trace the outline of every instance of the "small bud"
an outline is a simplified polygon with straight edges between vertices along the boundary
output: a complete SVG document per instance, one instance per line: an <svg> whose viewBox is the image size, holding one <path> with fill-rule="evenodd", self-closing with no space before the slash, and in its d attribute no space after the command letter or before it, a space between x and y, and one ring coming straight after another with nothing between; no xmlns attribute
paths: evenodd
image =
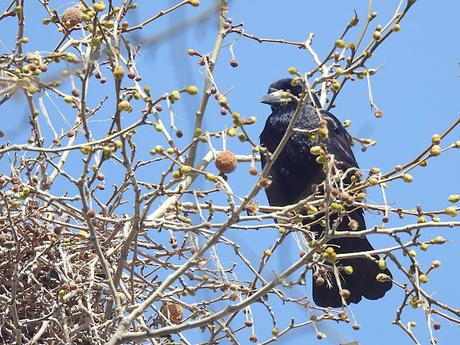
<svg viewBox="0 0 460 345"><path fill-rule="evenodd" d="M251 175L256 176L258 173L257 169L254 167L250 167L249 172Z"/></svg>
<svg viewBox="0 0 460 345"><path fill-rule="evenodd" d="M39 91L39 88L37 86L33 85L29 85L27 88L27 92L32 95L33 94L34 94Z"/></svg>
<svg viewBox="0 0 460 345"><path fill-rule="evenodd" d="M172 172L172 175L173 179L178 180L182 178L182 174L180 170L176 170Z"/></svg>
<svg viewBox="0 0 460 345"><path fill-rule="evenodd" d="M442 150L440 146L438 145L433 145L430 151L431 155L434 156L439 156L441 154Z"/></svg>
<svg viewBox="0 0 460 345"><path fill-rule="evenodd" d="M335 212L341 212L343 210L343 206L339 203L335 202L332 202L330 205L330 209Z"/></svg>
<svg viewBox="0 0 460 345"><path fill-rule="evenodd" d="M326 157L323 155L316 157L315 161L317 161L315 162L321 165L325 163L326 161Z"/></svg>
<svg viewBox="0 0 460 345"><path fill-rule="evenodd" d="M349 24L351 27L355 26L359 23L359 19L356 15L350 20Z"/></svg>
<svg viewBox="0 0 460 345"><path fill-rule="evenodd" d="M409 250L408 253L409 256L414 257L416 256L416 251L414 250Z"/></svg>
<svg viewBox="0 0 460 345"><path fill-rule="evenodd" d="M368 182L370 186L374 186L378 184L378 179L374 177L373 177L369 179Z"/></svg>
<svg viewBox="0 0 460 345"><path fill-rule="evenodd" d="M321 154L322 152L322 148L319 146L314 146L310 148L310 153L313 155L317 156Z"/></svg>
<svg viewBox="0 0 460 345"><path fill-rule="evenodd" d="M348 222L348 228L351 230L357 230L358 228L358 222L356 220L352 219Z"/></svg>
<svg viewBox="0 0 460 345"><path fill-rule="evenodd" d="M443 210L443 213L449 216L453 217L457 216L458 213L455 207L451 206L453 207L448 207Z"/></svg>
<svg viewBox="0 0 460 345"><path fill-rule="evenodd" d="M316 335L318 340L321 340L326 338L327 337L325 333L321 332L317 332Z"/></svg>
<svg viewBox="0 0 460 345"><path fill-rule="evenodd" d="M441 139L442 140L440 135L438 134L433 134L432 139L432 144L434 145L438 145L441 143Z"/></svg>
<svg viewBox="0 0 460 345"><path fill-rule="evenodd" d="M447 242L447 240L441 236L438 236L434 238L431 242L434 244L443 244Z"/></svg>
<svg viewBox="0 0 460 345"><path fill-rule="evenodd" d="M429 279L427 275L423 274L422 273L419 277L420 284L421 283L423 284L427 283Z"/></svg>
<svg viewBox="0 0 460 345"><path fill-rule="evenodd" d="M82 149L80 149L83 154L87 155L91 153L92 151L92 147L89 145L84 145L84 146L80 148Z"/></svg>
<svg viewBox="0 0 460 345"><path fill-rule="evenodd" d="M125 100L126 101L123 101L119 102L117 107L118 111L129 111L131 110L131 106L129 102Z"/></svg>
<svg viewBox="0 0 460 345"><path fill-rule="evenodd" d="M399 23L395 23L392 27L392 31L397 32L399 32L401 27L400 28L400 24Z"/></svg>
<svg viewBox="0 0 460 345"><path fill-rule="evenodd" d="M451 195L448 197L448 201L452 203L458 203L456 202L460 201L460 194L453 194L455 195Z"/></svg>
<svg viewBox="0 0 460 345"><path fill-rule="evenodd" d="M192 171L192 167L188 165L183 165L180 169L181 173L186 174L191 172Z"/></svg>
<svg viewBox="0 0 460 345"><path fill-rule="evenodd" d="M391 281L391 278L387 275L383 273L379 273L378 275L377 273L376 279L378 282L382 282Z"/></svg>
<svg viewBox="0 0 460 345"><path fill-rule="evenodd" d="M355 197L355 198L357 201L361 201L365 199L366 197L366 193L362 192L358 193Z"/></svg>
<svg viewBox="0 0 460 345"><path fill-rule="evenodd" d="M159 145L156 145L154 148L154 153L160 154L163 153L164 150L163 146Z"/></svg>
<svg viewBox="0 0 460 345"><path fill-rule="evenodd" d="M103 1L99 1L93 4L93 9L97 12L103 11L106 7L106 6Z"/></svg>
<svg viewBox="0 0 460 345"><path fill-rule="evenodd" d="M226 97L222 95L219 95L217 98L218 103L223 107L227 107L228 106L228 102Z"/></svg>
<svg viewBox="0 0 460 345"><path fill-rule="evenodd" d="M213 182L217 181L217 178L214 174L210 173L206 173L205 177L206 179L207 180L211 182Z"/></svg>
<svg viewBox="0 0 460 345"><path fill-rule="evenodd" d="M329 254L330 255L334 253L335 253L335 251L333 247L327 247L325 251L325 253Z"/></svg>
<svg viewBox="0 0 460 345"><path fill-rule="evenodd" d="M426 222L426 218L423 216L419 216L421 217L418 217L417 223L425 223Z"/></svg>
<svg viewBox="0 0 460 345"><path fill-rule="evenodd" d="M124 76L124 70L122 66L116 66L113 70L113 74L115 78L115 80L120 81Z"/></svg>
<svg viewBox="0 0 460 345"><path fill-rule="evenodd" d="M426 243L421 243L419 247L421 249L419 250L426 251L427 251L429 247L430 246Z"/></svg>
<svg viewBox="0 0 460 345"><path fill-rule="evenodd" d="M435 260L430 264L435 268L439 268L441 265L441 261L439 260Z"/></svg>
<svg viewBox="0 0 460 345"><path fill-rule="evenodd" d="M173 90L170 94L169 99L170 97L170 100L174 102L174 101L178 101L181 97L180 92L177 90Z"/></svg>
<svg viewBox="0 0 460 345"><path fill-rule="evenodd" d="M341 86L340 82L336 81L334 81L332 85L332 87L335 91L339 91L341 87Z"/></svg>
<svg viewBox="0 0 460 345"><path fill-rule="evenodd" d="M351 266L345 266L344 269L345 274L349 275L353 274L353 267Z"/></svg>
<svg viewBox="0 0 460 345"><path fill-rule="evenodd" d="M350 296L350 291L347 289L342 289L340 292L341 297L345 298L343 299L348 299Z"/></svg>
<svg viewBox="0 0 460 345"><path fill-rule="evenodd" d="M378 118L382 118L383 116L383 111L379 108L377 108L374 113L375 117Z"/></svg>
<svg viewBox="0 0 460 345"><path fill-rule="evenodd" d="M294 75L296 75L298 72L296 68L292 66L288 68L288 73Z"/></svg>
<svg viewBox="0 0 460 345"><path fill-rule="evenodd" d="M381 32L376 30L375 32L374 30L373 36L374 40L379 41L381 38Z"/></svg>
<svg viewBox="0 0 460 345"><path fill-rule="evenodd" d="M315 284L316 286L320 286L324 285L325 281L325 279L321 277L317 277L315 280Z"/></svg>
<svg viewBox="0 0 460 345"><path fill-rule="evenodd" d="M344 40L340 39L338 39L335 43L336 47L343 49L341 48L345 48L346 44Z"/></svg>
<svg viewBox="0 0 460 345"><path fill-rule="evenodd" d="M403 174L402 177L403 181L407 183L411 183L413 181L413 177L409 174Z"/></svg>
<svg viewBox="0 0 460 345"><path fill-rule="evenodd" d="M186 87L185 90L189 95L194 95L198 93L198 88L194 85L190 85Z"/></svg>
<svg viewBox="0 0 460 345"><path fill-rule="evenodd" d="M194 7L198 7L200 4L200 0L189 0L189 4Z"/></svg>
<svg viewBox="0 0 460 345"><path fill-rule="evenodd" d="M232 59L230 62L231 67L235 68L238 67L238 61L236 59Z"/></svg>
<svg viewBox="0 0 460 345"><path fill-rule="evenodd" d="M263 188L268 188L270 186L271 182L271 180L267 178L261 178L259 182L259 186Z"/></svg>
<svg viewBox="0 0 460 345"><path fill-rule="evenodd" d="M386 260L382 258L381 257L378 261L378 265L381 270L386 270L387 266L386 264Z"/></svg>

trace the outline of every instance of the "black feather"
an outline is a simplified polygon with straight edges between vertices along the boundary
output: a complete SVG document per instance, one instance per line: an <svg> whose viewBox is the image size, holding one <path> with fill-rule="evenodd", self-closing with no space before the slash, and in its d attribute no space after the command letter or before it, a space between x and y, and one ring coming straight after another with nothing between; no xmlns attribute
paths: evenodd
<svg viewBox="0 0 460 345"><path fill-rule="evenodd" d="M315 162L315 157L310 152L310 148L315 145L306 135L293 133L270 171L272 182L266 192L270 205L279 206L294 204L312 193L312 188L325 180L325 174L321 165ZM376 278L377 274L383 273L391 277L389 269L381 270L375 261L361 258L341 260L340 265L353 267L353 274L340 276L342 288L350 290L350 296L347 300L348 303L358 303L362 297L373 300L381 298L392 287L392 282L378 282ZM327 121L329 137L321 142L326 148L328 153L333 155L338 169L344 172L350 169L357 169L358 165L351 148L351 138L346 130L337 118L329 112L319 110L323 119ZM297 106L295 101L272 104L272 111L260 136L260 144L267 148L269 152L273 153L284 135ZM313 299L317 305L327 307L340 307L342 303L335 278L331 278L331 285L325 284L321 286L313 285ZM337 238L328 243L334 245L336 253L348 253L374 250L366 238ZM319 104L315 97L314 103L307 103L302 109L295 127L301 129L312 130L318 128L320 119L317 112ZM298 96L301 92L301 86L292 87L290 79L282 79L272 84L269 89L269 93L279 90L288 91ZM358 224L358 231L366 228L365 222L362 210L355 210L349 214L350 218L355 219ZM348 230L348 219L343 219L336 229L339 231ZM322 234L323 228L316 224L312 229L318 237ZM262 154L262 167L266 165L266 159ZM345 183L350 182L349 178L345 178ZM374 260L378 260L378 256L374 256ZM331 223L335 220L331 217Z"/></svg>

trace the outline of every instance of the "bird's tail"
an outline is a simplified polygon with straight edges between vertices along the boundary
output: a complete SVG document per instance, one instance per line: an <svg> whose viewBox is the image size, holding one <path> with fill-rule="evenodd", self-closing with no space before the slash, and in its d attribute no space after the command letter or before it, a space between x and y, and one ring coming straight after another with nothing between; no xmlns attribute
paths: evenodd
<svg viewBox="0 0 460 345"><path fill-rule="evenodd" d="M342 259L335 264L338 266L351 266L353 270L352 274L346 274L342 271L339 276L342 289L349 290L349 296L345 300L347 304L354 303L358 303L363 297L367 299L374 300L382 298L385 294L392 286L392 282L388 280L383 282L377 281L376 276L382 273L392 278L390 271L386 268L383 269L377 264L378 256L373 256L373 260L362 258ZM313 299L318 306L329 307L339 307L343 305L338 286L337 281L334 275L329 272L328 282L320 285L316 281L316 277L314 277L313 288ZM370 251L374 249L366 238L351 237L345 238L334 239L329 242L337 254ZM358 221L361 229L365 228L364 219L362 213L354 212L352 218Z"/></svg>

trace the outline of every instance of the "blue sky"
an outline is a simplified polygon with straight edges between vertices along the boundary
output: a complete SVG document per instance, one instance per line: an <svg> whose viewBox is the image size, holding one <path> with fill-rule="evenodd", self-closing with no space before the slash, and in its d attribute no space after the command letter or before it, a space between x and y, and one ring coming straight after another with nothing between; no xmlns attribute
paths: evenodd
<svg viewBox="0 0 460 345"><path fill-rule="evenodd" d="M460 47L456 27L460 10L460 2L453 0L439 1L418 1L401 24L401 30L384 43L368 63L368 67L384 66L371 80L374 98L384 113L383 119L376 119L369 106L366 81L349 82L337 100L333 113L343 120L352 119L351 133L358 137L371 137L379 143L365 153L355 150L360 167L365 170L377 166L386 171L413 158L430 143L432 134L444 131L458 116L459 68ZM314 49L323 58L356 10L362 23L367 12L367 1L253 0L235 0L230 3L229 15L235 23L242 22L247 33L262 37L304 41L310 32L315 32ZM224 43L231 43L239 65L235 70L229 64L231 57L228 44L224 47L215 69L215 77L220 90L230 90L228 98L232 106L244 115L255 115L259 121L249 130L252 137L257 139L270 108L258 102L271 82L287 75L288 66L295 66L304 73L315 66L306 51L285 45L257 42L231 36ZM185 55L188 47L207 53L212 50L215 34L215 19L209 19L176 35L172 39L144 47L138 61L138 70L157 95L191 84L202 87L203 73L196 59ZM431 161L428 167L414 170L414 183L393 182L387 193L389 203L405 208L413 208L419 203L425 210L440 209L448 206L447 195L460 193L458 170L460 166L459 151L452 150ZM352 308L362 328L359 332L353 331L350 325L337 326L332 323L325 324L323 330L330 337L322 342L329 344L357 340L362 344L410 343L409 338L399 329L391 324L402 293L395 287L384 300L372 302L366 301ZM433 259L440 259L443 264L440 270L431 275L427 290L442 301L455 307L460 305L457 289L460 279L457 275L460 243L460 236L455 229L427 229L425 238L430 239L439 234L450 240L445 246L418 253L419 261L428 265ZM27 48L31 50L51 50L57 39L49 39L52 29L39 24L45 14L39 4L30 2L26 30L31 42ZM184 18L191 18L211 4L211 0L203 0L200 8L185 7L170 16L166 16L150 27L131 36L133 40L154 36ZM248 251L248 256L256 259L264 247L274 239L273 233L266 238L260 233L242 233L230 232L229 237L238 240ZM22 141L28 133L8 131L24 123L23 105L16 103L3 117L8 117L8 123L3 124L7 140ZM185 97L176 110L179 122L185 129L192 125L198 98ZM205 129L214 130L231 126L231 118L219 116L218 109L212 103L206 114ZM374 8L378 15L373 25L387 23L399 1L381 1L375 1ZM246 167L241 167L229 177L229 182L237 185L236 191L243 194L249 190L253 181L246 172ZM139 1L142 11L129 19L130 23L137 23L174 1L159 1L147 6L145 1ZM452 344L459 335L458 326L443 321L441 330L436 335L441 344ZM303 329L281 339L279 344L296 344L314 341L314 334L311 329ZM404 321L417 321L416 331L423 343L428 343L427 332L422 311L408 313ZM273 266L274 271L286 266L286 262L298 258L297 247L286 245L286 261ZM271 325L268 317L264 316L257 320L257 333L268 335ZM292 313L300 318L304 311L287 309L277 306L276 311L280 318L290 319ZM14 36L2 34L0 40L3 44L2 50L12 47ZM368 213L366 217L369 226L380 223L380 216ZM458 128L445 139L444 146L460 138ZM370 190L369 201L382 202L380 193ZM237 152L244 152L244 146L230 141L229 148ZM413 220L392 218L390 225L407 224ZM53 1L60 12L73 3ZM4 33L13 28L11 21L0 24L0 28ZM389 243L381 239L372 239L375 245ZM355 41L359 31L352 31L349 37ZM259 194L258 201L266 204L265 195ZM308 294L311 288L307 280Z"/></svg>

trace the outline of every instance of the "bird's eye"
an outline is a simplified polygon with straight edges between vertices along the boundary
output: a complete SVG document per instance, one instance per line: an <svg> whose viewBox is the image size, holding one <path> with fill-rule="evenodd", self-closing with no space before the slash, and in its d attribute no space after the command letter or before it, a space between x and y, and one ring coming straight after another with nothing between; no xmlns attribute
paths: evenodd
<svg viewBox="0 0 460 345"><path fill-rule="evenodd" d="M272 93L278 91L278 89L272 88L270 88L269 91L269 93Z"/></svg>

